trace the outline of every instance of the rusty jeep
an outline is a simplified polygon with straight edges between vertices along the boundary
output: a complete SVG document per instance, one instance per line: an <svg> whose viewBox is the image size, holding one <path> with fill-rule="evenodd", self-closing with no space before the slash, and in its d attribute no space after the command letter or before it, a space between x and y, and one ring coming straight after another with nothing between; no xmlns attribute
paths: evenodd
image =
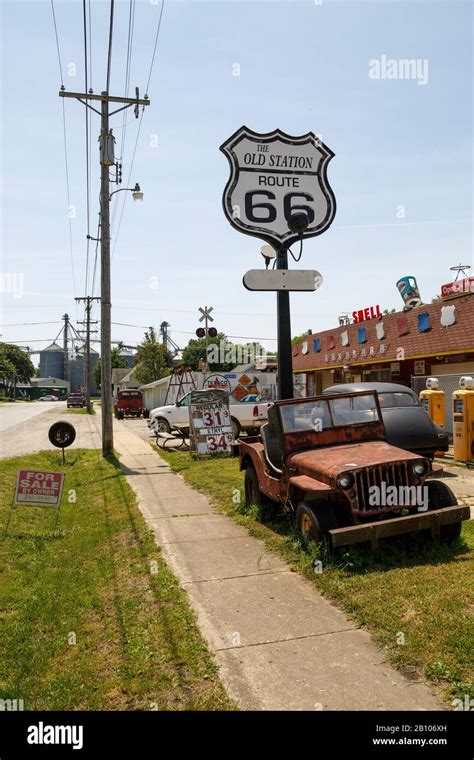
<svg viewBox="0 0 474 760"><path fill-rule="evenodd" d="M469 508L459 505L451 489L444 482L426 478L433 474L431 460L388 444L377 394L374 390L279 401L269 406L267 423L262 426L259 436L240 438L240 469L245 471L245 497L247 505L254 504L271 510L279 505L289 509L295 519L297 528L307 543L326 541L333 548L368 541L375 549L380 538L426 530L442 540L451 541L460 535L462 521L469 518Z"/></svg>

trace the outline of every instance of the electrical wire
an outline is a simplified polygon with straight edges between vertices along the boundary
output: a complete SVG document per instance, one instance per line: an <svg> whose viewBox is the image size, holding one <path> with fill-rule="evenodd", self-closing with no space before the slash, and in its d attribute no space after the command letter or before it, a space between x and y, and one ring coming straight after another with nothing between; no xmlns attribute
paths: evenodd
<svg viewBox="0 0 474 760"><path fill-rule="evenodd" d="M245 336L229 335L225 337L237 339L255 340L259 340L276 341L276 338L259 338L252 336ZM123 326L141 329L149 330L150 326L139 325L126 323L112 322L113 325L118 326ZM195 335L195 332L189 331L173 330L173 333L176 333L188 335Z"/></svg>
<svg viewBox="0 0 474 760"><path fill-rule="evenodd" d="M111 0L110 11L109 37L108 50L107 66L107 70L106 83L107 81L106 90L109 94L110 84L111 67L112 49L113 32L114 10L114 0Z"/></svg>
<svg viewBox="0 0 474 760"><path fill-rule="evenodd" d="M149 88L154 66L156 53L158 44L162 21L164 8L165 4L165 0L162 0L157 26L152 57L148 76L145 94L148 94ZM130 182L140 133L141 129L144 111L144 107L143 106L135 142L130 169L127 181L127 186L130 186ZM118 225L117 230L114 236L114 244L112 252L112 260L114 255L123 218L127 194L126 195L123 200Z"/></svg>
<svg viewBox="0 0 474 760"><path fill-rule="evenodd" d="M56 40L57 53L58 57L58 61L60 74L61 86L64 87L62 72L62 66L61 59L59 42L57 26L53 0L51 0L51 5L53 21L54 28Z"/></svg>
<svg viewBox="0 0 474 760"><path fill-rule="evenodd" d="M5 324L1 325L2 329L3 327L26 326L39 325L56 324L60 324L59 320L54 320L56 321L40 322L15 323Z"/></svg>
<svg viewBox="0 0 474 760"><path fill-rule="evenodd" d="M131 62L133 42L135 14L135 0L130 0L128 24L127 45L127 50L125 76L124 96L128 97L129 92L131 69ZM123 162L125 151L127 125L132 121L127 119L127 109L123 111L121 142L120 147L120 162ZM111 229L114 230L117 212L120 205L118 199L113 205L111 224Z"/></svg>
<svg viewBox="0 0 474 760"><path fill-rule="evenodd" d="M290 248L287 249L295 262L299 262L301 258L302 254L303 246L303 238L301 235L300 240L300 250L297 258Z"/></svg>
<svg viewBox="0 0 474 760"><path fill-rule="evenodd" d="M64 98L61 98L62 104L63 137L65 164L66 188L68 212L69 241L71 270L74 296L76 293L76 284L74 264L73 249L72 221L70 214L71 205L70 200L69 168L68 163L67 136L65 106ZM55 35L59 69L61 85L61 89L64 89L64 84L62 70L62 63L56 18L53 0L51 0L51 8Z"/></svg>
<svg viewBox="0 0 474 760"><path fill-rule="evenodd" d="M88 289L89 259L90 255L90 241L89 237L90 233L90 130L90 109L86 106L85 113L85 130L86 152L86 225L87 229L86 246L85 292L87 295ZM86 0L83 0L83 27L84 49L84 65L85 93L88 93L88 61L87 38L87 19Z"/></svg>

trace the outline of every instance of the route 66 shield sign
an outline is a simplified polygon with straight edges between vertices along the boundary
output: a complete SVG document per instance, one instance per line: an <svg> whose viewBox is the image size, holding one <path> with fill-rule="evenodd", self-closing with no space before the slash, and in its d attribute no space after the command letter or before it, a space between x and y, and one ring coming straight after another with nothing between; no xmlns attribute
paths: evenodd
<svg viewBox="0 0 474 760"><path fill-rule="evenodd" d="M278 129L266 134L259 134L242 125L220 148L229 160L231 173L223 194L223 206L225 215L232 226L239 231L265 240L277 248L286 247L299 239L299 235L289 229L288 222L293 214L304 213L308 218L308 225L303 234L304 238L320 235L332 224L336 210L335 197L327 178L327 166L334 154L313 132L297 137L288 135Z"/></svg>

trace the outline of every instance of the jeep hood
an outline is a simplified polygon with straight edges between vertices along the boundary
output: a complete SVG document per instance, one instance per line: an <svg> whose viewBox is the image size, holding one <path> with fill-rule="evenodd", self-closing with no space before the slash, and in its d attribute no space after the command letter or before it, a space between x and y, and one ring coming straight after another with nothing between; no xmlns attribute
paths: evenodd
<svg viewBox="0 0 474 760"><path fill-rule="evenodd" d="M356 443L303 451L289 455L286 461L287 465L296 466L299 474L311 476L324 476L335 479L340 473L371 466L381 465L393 462L417 460L421 457L402 449L398 448L383 441L370 441L368 442Z"/></svg>

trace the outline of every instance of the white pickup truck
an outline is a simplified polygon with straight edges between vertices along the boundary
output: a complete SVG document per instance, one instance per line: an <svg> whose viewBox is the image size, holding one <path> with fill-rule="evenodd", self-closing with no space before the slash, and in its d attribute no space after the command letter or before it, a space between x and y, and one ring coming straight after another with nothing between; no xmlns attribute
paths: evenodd
<svg viewBox="0 0 474 760"><path fill-rule="evenodd" d="M148 425L156 433L170 433L171 429L189 430L189 408L191 394L189 392L176 403L152 409L148 421ZM231 417L231 423L235 439L243 431L250 432L259 429L267 420L268 402L246 401L240 403L230 404L229 408Z"/></svg>

